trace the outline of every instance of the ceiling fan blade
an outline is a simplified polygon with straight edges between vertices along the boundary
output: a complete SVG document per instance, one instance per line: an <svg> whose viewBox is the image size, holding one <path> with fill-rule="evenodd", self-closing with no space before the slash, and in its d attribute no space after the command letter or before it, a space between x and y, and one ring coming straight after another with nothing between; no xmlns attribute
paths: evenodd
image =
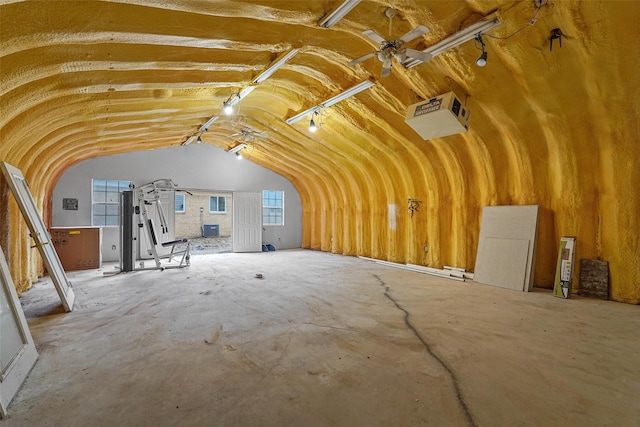
<svg viewBox="0 0 640 427"><path fill-rule="evenodd" d="M234 133L236 134L228 135L228 138L233 138L237 136L239 136L242 134L238 133Z"/></svg>
<svg viewBox="0 0 640 427"><path fill-rule="evenodd" d="M353 66L370 58L376 55L377 53L378 52L374 52L367 54L353 60L347 63L348 66Z"/></svg>
<svg viewBox="0 0 640 427"><path fill-rule="evenodd" d="M403 63L406 59L407 55L406 50L407 49L403 48L394 53L393 55L396 59L398 62Z"/></svg>
<svg viewBox="0 0 640 427"><path fill-rule="evenodd" d="M267 132L264 132L260 133L255 133L254 135L258 137L265 138L269 137L268 136Z"/></svg>
<svg viewBox="0 0 640 427"><path fill-rule="evenodd" d="M387 58L383 63L381 75L381 78L387 77L390 75L391 71L392 64L392 60L391 58Z"/></svg>
<svg viewBox="0 0 640 427"><path fill-rule="evenodd" d="M406 55L409 57L420 60L424 62L429 62L432 58L433 57L431 54L413 49L406 49Z"/></svg>
<svg viewBox="0 0 640 427"><path fill-rule="evenodd" d="M362 33L363 34L373 40L379 44L383 44L387 42L386 39L385 39L373 30L367 30Z"/></svg>
<svg viewBox="0 0 640 427"><path fill-rule="evenodd" d="M406 43L422 35L427 33L429 30L426 26L422 25L419 25L419 26L400 37L399 40L401 40L405 43Z"/></svg>

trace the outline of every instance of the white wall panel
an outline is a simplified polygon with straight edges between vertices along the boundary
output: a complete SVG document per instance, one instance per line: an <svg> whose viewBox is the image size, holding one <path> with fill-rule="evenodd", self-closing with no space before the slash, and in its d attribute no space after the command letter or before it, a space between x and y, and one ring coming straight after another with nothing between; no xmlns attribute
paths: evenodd
<svg viewBox="0 0 640 427"><path fill-rule="evenodd" d="M528 291L533 288L538 217L538 206L533 204L528 206L490 206L484 207L482 217L478 248L474 273L474 281L479 283L492 285L524 291Z"/></svg>

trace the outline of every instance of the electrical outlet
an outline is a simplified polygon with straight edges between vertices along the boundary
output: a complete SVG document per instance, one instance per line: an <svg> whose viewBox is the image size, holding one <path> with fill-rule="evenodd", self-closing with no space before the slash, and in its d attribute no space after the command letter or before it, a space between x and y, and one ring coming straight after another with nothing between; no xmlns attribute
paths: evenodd
<svg viewBox="0 0 640 427"><path fill-rule="evenodd" d="M428 253L429 249L428 245L425 245L423 249L425 253Z"/></svg>

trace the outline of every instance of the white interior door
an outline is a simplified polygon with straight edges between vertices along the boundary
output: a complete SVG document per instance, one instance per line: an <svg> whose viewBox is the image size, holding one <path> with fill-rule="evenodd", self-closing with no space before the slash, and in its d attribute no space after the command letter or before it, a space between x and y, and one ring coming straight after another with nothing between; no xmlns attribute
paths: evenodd
<svg viewBox="0 0 640 427"><path fill-rule="evenodd" d="M28 187L28 184L21 171L5 162L1 162L0 166L11 189L15 199L18 205L30 231L35 244L42 257L45 266L52 280L62 302L64 309L68 312L72 311L75 298L71 283L69 282L41 216L37 209L34 201Z"/></svg>
<svg viewBox="0 0 640 427"><path fill-rule="evenodd" d="M251 193L233 192L233 252L261 252L262 248L262 193Z"/></svg>
<svg viewBox="0 0 640 427"><path fill-rule="evenodd" d="M38 355L14 287L2 249L0 248L0 385L0 418L7 417L7 409L14 396L35 363Z"/></svg>

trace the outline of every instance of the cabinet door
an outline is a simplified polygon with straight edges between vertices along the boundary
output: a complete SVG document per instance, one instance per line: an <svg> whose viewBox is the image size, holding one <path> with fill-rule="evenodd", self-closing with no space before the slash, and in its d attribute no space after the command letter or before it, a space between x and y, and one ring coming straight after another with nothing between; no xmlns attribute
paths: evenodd
<svg viewBox="0 0 640 427"><path fill-rule="evenodd" d="M7 416L7 408L19 388L35 363L37 358L37 353L24 315L16 293L2 249L0 248L0 385L0 418Z"/></svg>

